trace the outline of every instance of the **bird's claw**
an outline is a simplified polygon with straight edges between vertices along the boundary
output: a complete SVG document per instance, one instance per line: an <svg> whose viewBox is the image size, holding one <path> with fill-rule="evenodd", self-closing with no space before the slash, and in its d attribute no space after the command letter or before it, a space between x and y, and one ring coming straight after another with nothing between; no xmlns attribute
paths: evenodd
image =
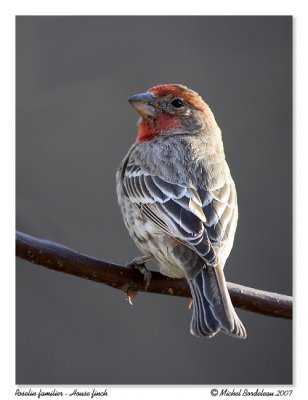
<svg viewBox="0 0 308 400"><path fill-rule="evenodd" d="M128 268L133 268L131 267L139 268L139 266L144 266L144 264L152 258L152 256L146 255L147 256L142 256L134 258L131 262L127 263L126 266Z"/></svg>
<svg viewBox="0 0 308 400"><path fill-rule="evenodd" d="M142 274L143 274L145 283L145 291L147 290L150 283L152 277L152 273L144 265L142 266L137 267Z"/></svg>
<svg viewBox="0 0 308 400"><path fill-rule="evenodd" d="M152 276L151 272L146 268L145 263L145 262L149 261L152 257L153 256L140 256L142 257L137 257L133 259L130 263L126 264L126 267L131 268L136 268L144 275L145 287L145 291L147 290L151 280ZM129 298L128 301L130 302Z"/></svg>

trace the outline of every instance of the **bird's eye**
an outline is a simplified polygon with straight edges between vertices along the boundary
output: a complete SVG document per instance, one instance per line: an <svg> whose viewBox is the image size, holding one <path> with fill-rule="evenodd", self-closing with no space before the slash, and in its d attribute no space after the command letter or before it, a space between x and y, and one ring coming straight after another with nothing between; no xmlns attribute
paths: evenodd
<svg viewBox="0 0 308 400"><path fill-rule="evenodd" d="M183 100L179 98L176 98L172 100L171 104L174 108L178 109L184 107L184 102Z"/></svg>

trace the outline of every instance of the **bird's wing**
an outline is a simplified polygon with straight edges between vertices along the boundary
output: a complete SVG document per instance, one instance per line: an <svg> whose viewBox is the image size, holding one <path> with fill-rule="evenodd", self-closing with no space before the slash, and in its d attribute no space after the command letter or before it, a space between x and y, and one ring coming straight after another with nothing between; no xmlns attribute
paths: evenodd
<svg viewBox="0 0 308 400"><path fill-rule="evenodd" d="M133 160L128 160L123 177L123 184L124 194L136 207L165 232L176 238L189 247L195 249L208 265L215 265L218 261L216 252L226 236L236 203L236 195L233 182L227 183L221 188L214 191L209 191L203 188L196 188L169 182L161 177L151 175Z"/></svg>
<svg viewBox="0 0 308 400"><path fill-rule="evenodd" d="M222 250L228 241L229 237L233 239L237 223L237 198L235 185L232 179L227 182L225 182L223 186L214 190L207 190L203 188L198 190L199 195L202 203L202 208L206 217L205 228L209 239L212 245L217 249Z"/></svg>

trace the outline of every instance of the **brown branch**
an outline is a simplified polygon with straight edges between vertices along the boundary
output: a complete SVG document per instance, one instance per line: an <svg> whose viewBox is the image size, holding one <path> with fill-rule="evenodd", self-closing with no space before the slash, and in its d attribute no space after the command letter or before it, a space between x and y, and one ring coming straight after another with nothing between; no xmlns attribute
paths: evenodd
<svg viewBox="0 0 308 400"><path fill-rule="evenodd" d="M90 257L62 245L49 241L35 238L24 233L16 232L16 253L17 257L53 270L62 272L108 285L114 288L119 289L130 295L140 291L146 291L152 293L171 295L186 297L191 297L189 287L185 279L174 279L168 278L157 272L152 272L152 278L147 288L142 274L135 268L126 267L116 264ZM228 282L228 288L234 306L251 311L270 316L292 319L292 297L251 288Z"/></svg>

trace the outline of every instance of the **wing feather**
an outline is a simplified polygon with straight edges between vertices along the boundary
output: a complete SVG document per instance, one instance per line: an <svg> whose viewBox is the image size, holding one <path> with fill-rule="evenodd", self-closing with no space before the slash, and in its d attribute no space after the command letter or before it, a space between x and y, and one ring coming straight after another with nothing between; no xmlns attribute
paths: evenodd
<svg viewBox="0 0 308 400"><path fill-rule="evenodd" d="M195 249L208 265L215 265L218 260L217 252L227 238L230 230L234 225L234 216L236 212L236 195L234 183L231 181L213 191L198 187L192 187L170 182L160 176L153 176L133 160L129 160L123 175L124 194L155 224L165 232L174 237L189 247Z"/></svg>

